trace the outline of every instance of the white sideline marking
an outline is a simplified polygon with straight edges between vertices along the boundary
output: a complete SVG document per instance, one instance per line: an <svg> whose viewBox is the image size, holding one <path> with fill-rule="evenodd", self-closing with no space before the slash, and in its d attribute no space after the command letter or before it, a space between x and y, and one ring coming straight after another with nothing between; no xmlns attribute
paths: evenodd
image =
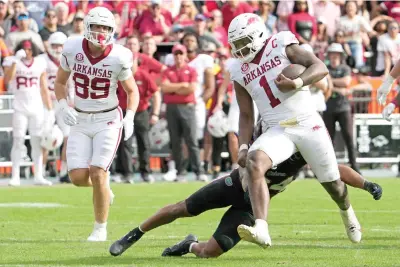
<svg viewBox="0 0 400 267"><path fill-rule="evenodd" d="M18 207L21 208L48 208L63 207L67 207L68 205L57 203L44 203L26 202L22 202L18 203L0 203L0 208Z"/></svg>

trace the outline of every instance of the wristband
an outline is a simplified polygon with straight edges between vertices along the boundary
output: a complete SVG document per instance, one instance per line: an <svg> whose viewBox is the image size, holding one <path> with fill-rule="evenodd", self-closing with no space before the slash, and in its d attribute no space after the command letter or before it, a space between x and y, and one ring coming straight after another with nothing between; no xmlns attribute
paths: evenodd
<svg viewBox="0 0 400 267"><path fill-rule="evenodd" d="M69 107L69 106L66 99L63 98L58 101L58 102L60 105L61 106L64 108Z"/></svg>
<svg viewBox="0 0 400 267"><path fill-rule="evenodd" d="M391 103L395 105L396 108L400 107L399 106L399 104L396 98L392 100Z"/></svg>
<svg viewBox="0 0 400 267"><path fill-rule="evenodd" d="M134 119L135 113L133 110L127 109L126 111L125 118L127 118Z"/></svg>
<svg viewBox="0 0 400 267"><path fill-rule="evenodd" d="M239 149L239 152L243 150L248 150L248 148L249 148L247 144L242 144Z"/></svg>
<svg viewBox="0 0 400 267"><path fill-rule="evenodd" d="M295 82L296 89L299 89L303 87L304 83L304 81L299 77L293 80L294 84Z"/></svg>

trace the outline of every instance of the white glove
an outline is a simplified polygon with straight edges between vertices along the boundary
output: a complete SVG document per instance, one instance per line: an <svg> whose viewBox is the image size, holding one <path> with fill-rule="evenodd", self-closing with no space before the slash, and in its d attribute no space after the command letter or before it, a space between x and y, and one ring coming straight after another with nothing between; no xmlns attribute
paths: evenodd
<svg viewBox="0 0 400 267"><path fill-rule="evenodd" d="M70 126L77 124L77 120L78 114L76 111L76 110L69 106L66 100L67 99L61 99L59 102L60 107L60 111L61 111L63 115L63 119L65 123L66 124Z"/></svg>
<svg viewBox="0 0 400 267"><path fill-rule="evenodd" d="M132 135L134 130L134 119L135 113L131 110L127 109L126 114L123 120L124 134L124 141L128 140Z"/></svg>
<svg viewBox="0 0 400 267"><path fill-rule="evenodd" d="M21 49L19 50L15 53L15 57L20 60L23 58L25 58L27 56L25 50Z"/></svg>
<svg viewBox="0 0 400 267"><path fill-rule="evenodd" d="M391 103L390 103L383 109L382 114L383 118L388 121L392 120L390 118L390 117L392 113L393 113L396 108L395 104Z"/></svg>
<svg viewBox="0 0 400 267"><path fill-rule="evenodd" d="M392 85L395 79L390 75L388 75L388 76L381 85L378 89L377 94L377 99L380 104L383 105L386 103L386 98L390 91L392 87Z"/></svg>

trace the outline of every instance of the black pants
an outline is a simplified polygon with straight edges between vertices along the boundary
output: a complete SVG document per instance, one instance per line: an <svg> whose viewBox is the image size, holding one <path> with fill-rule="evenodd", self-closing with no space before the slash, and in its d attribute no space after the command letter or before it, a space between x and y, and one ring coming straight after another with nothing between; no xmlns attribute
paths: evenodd
<svg viewBox="0 0 400 267"><path fill-rule="evenodd" d="M346 111L342 112L335 113L327 112L323 112L323 119L333 142L334 140L336 131L335 128L336 121L338 121L340 126L342 135L348 152L350 166L354 169L357 169L356 160L356 155L355 148L353 140L353 120L352 116L351 111Z"/></svg>
<svg viewBox="0 0 400 267"><path fill-rule="evenodd" d="M150 173L149 160L150 155L149 126L149 114L147 110L143 111L137 112L134 119L134 134L136 137L138 149L139 169L141 174L146 173ZM132 157L133 151L132 146L133 134L128 140L124 141L124 131L122 131L122 135L120 144L117 151L117 168L123 176L128 176L133 174L133 170ZM123 112L125 116L125 111L123 111Z"/></svg>
<svg viewBox="0 0 400 267"><path fill-rule="evenodd" d="M223 149L224 141L228 139L227 138L226 136L224 137L219 137L221 138L213 137L212 138L212 147L213 145L212 154L212 160L213 166L221 166L222 158L221 159L221 154Z"/></svg>
<svg viewBox="0 0 400 267"><path fill-rule="evenodd" d="M197 129L196 123L195 108L193 104L167 104L166 115L167 119L171 145L172 157L175 161L176 167L178 174L181 174L184 170L184 166L182 160L182 151L181 140L184 139L189 151L189 158L191 162L193 170L197 175L201 172L200 163L200 157L199 150L196 133Z"/></svg>

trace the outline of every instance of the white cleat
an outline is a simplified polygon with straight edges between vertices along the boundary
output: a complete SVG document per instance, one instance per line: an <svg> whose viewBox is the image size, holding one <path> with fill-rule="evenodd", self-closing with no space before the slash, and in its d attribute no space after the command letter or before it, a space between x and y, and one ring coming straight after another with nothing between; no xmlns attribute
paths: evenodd
<svg viewBox="0 0 400 267"><path fill-rule="evenodd" d="M9 186L13 186L17 187L15 186L20 186L20 179L16 178L13 178L9 180L8 184Z"/></svg>
<svg viewBox="0 0 400 267"><path fill-rule="evenodd" d="M208 176L205 174L200 174L198 175L197 175L196 179L197 181L208 182Z"/></svg>
<svg viewBox="0 0 400 267"><path fill-rule="evenodd" d="M175 169L171 169L173 170L170 170L162 176L162 179L166 181L171 182L175 181L177 177L177 170Z"/></svg>
<svg viewBox="0 0 400 267"><path fill-rule="evenodd" d="M241 238L242 239L249 242L254 243L265 249L271 246L272 244L268 229L268 224L264 221L263 225L259 224L258 226L256 222L255 227L251 227L246 225L239 225L237 229L238 233Z"/></svg>
<svg viewBox="0 0 400 267"><path fill-rule="evenodd" d="M340 210L340 214L342 218L343 223L344 223L347 235L351 242L355 243L359 243L361 241L362 237L361 227L352 207L351 205L348 210L344 211L345 210Z"/></svg>
<svg viewBox="0 0 400 267"><path fill-rule="evenodd" d="M104 226L104 228L100 228L94 229L90 236L87 239L87 241L94 242L102 242L107 241L107 230Z"/></svg>
<svg viewBox="0 0 400 267"><path fill-rule="evenodd" d="M46 186L51 186L52 184L52 182L44 178L36 178L34 179L34 183L35 185Z"/></svg>
<svg viewBox="0 0 400 267"><path fill-rule="evenodd" d="M111 187L109 191L110 193L110 207L112 205L115 197L115 195L111 189Z"/></svg>

